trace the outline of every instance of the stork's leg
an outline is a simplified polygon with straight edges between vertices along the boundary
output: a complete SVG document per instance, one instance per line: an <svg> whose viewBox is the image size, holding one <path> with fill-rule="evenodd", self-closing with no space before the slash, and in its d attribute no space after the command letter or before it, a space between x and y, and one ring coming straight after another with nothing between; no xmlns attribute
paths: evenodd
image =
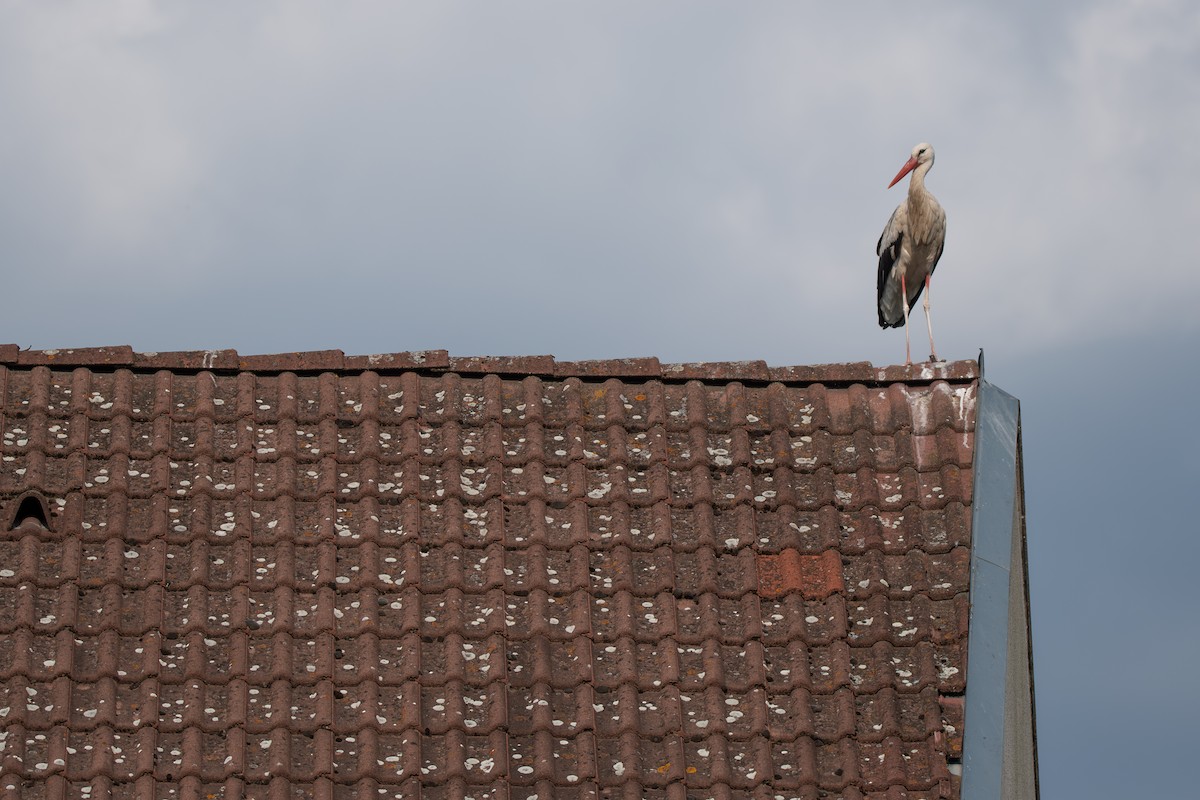
<svg viewBox="0 0 1200 800"><path fill-rule="evenodd" d="M912 364L909 330L909 303L907 299L907 293L905 275L902 270L900 275L902 288L902 304L904 315L906 343L906 366Z"/></svg>
<svg viewBox="0 0 1200 800"><path fill-rule="evenodd" d="M939 361L935 348L930 315L930 294L931 276L927 275L925 281L925 299L923 304L926 317L929 336L931 353L930 360L934 362Z"/></svg>

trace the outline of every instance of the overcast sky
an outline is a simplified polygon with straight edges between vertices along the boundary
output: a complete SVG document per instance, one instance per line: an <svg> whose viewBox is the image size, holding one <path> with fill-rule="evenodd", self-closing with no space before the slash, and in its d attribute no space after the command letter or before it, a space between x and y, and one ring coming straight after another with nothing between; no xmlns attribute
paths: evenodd
<svg viewBox="0 0 1200 800"><path fill-rule="evenodd" d="M948 243L931 291L939 354L957 360L987 350L987 378L1023 400L1043 797L1183 796L1200 702L1196 582L1200 524L1186 502L1200 486L1197 228L1200 220L1200 4L1190 1L959 4L726 2L151 3L0 3L0 263L4 264L0 339L38 348L129 344L142 351L233 347L244 353L339 348L351 354L441 348L458 355L552 354L567 359L655 355L666 361L764 359L773 364L903 360L903 332L876 327L874 242L905 189L884 189L919 140L934 143L938 160L927 182L948 212ZM918 314L913 353L925 355L924 322Z"/></svg>

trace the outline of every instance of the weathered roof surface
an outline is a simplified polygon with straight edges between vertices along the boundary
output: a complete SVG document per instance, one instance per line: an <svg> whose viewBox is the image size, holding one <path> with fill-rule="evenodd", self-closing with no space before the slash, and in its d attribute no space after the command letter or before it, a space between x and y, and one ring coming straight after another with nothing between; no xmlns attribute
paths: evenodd
<svg viewBox="0 0 1200 800"><path fill-rule="evenodd" d="M965 665L976 363L879 368L864 364L773 368L761 363L662 365L655 359L566 363L550 358L451 358L443 351L354 357L336 351L243 357L232 351L137 355L127 348L27 352L0 345L0 785L25 797L685 798L956 797Z"/></svg>

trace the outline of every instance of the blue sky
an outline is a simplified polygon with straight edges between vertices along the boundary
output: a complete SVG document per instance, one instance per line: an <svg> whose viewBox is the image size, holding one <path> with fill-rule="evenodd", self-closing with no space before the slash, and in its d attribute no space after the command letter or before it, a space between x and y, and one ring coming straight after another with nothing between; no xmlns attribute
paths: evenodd
<svg viewBox="0 0 1200 800"><path fill-rule="evenodd" d="M928 185L948 211L948 243L931 291L939 354L957 360L987 350L987 378L1022 399L1043 795L1101 798L1185 795L1184 749L1200 707L1194 674L1200 642L1194 591L1200 524L1185 502L1200 484L1197 426L1200 273L1189 243L1200 215L1200 6L1186 2L804 5L784 2L236 3L7 3L0 7L0 256L5 266L2 340L39 348L125 344L152 351L232 347L246 353L338 348L353 354L443 347L458 355L552 354L567 359L655 355L666 361L764 359L773 364L903 360L903 333L876 327L874 243L904 188L884 189L919 140L938 149ZM925 352L919 316L914 353Z"/></svg>

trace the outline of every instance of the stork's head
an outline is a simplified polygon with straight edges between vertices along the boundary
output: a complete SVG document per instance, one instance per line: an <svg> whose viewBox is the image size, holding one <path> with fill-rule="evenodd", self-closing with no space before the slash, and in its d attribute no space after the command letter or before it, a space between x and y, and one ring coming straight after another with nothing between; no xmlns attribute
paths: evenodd
<svg viewBox="0 0 1200 800"><path fill-rule="evenodd" d="M932 146L928 143L923 142L913 147L910 159L906 162L894 179L889 183L888 188L892 187L911 171L919 166L926 165L930 165L926 169L932 166L934 159L934 151Z"/></svg>
<svg viewBox="0 0 1200 800"><path fill-rule="evenodd" d="M917 164L932 163L934 160L934 151L932 145L925 142L918 144L912 149L911 158L917 162Z"/></svg>

